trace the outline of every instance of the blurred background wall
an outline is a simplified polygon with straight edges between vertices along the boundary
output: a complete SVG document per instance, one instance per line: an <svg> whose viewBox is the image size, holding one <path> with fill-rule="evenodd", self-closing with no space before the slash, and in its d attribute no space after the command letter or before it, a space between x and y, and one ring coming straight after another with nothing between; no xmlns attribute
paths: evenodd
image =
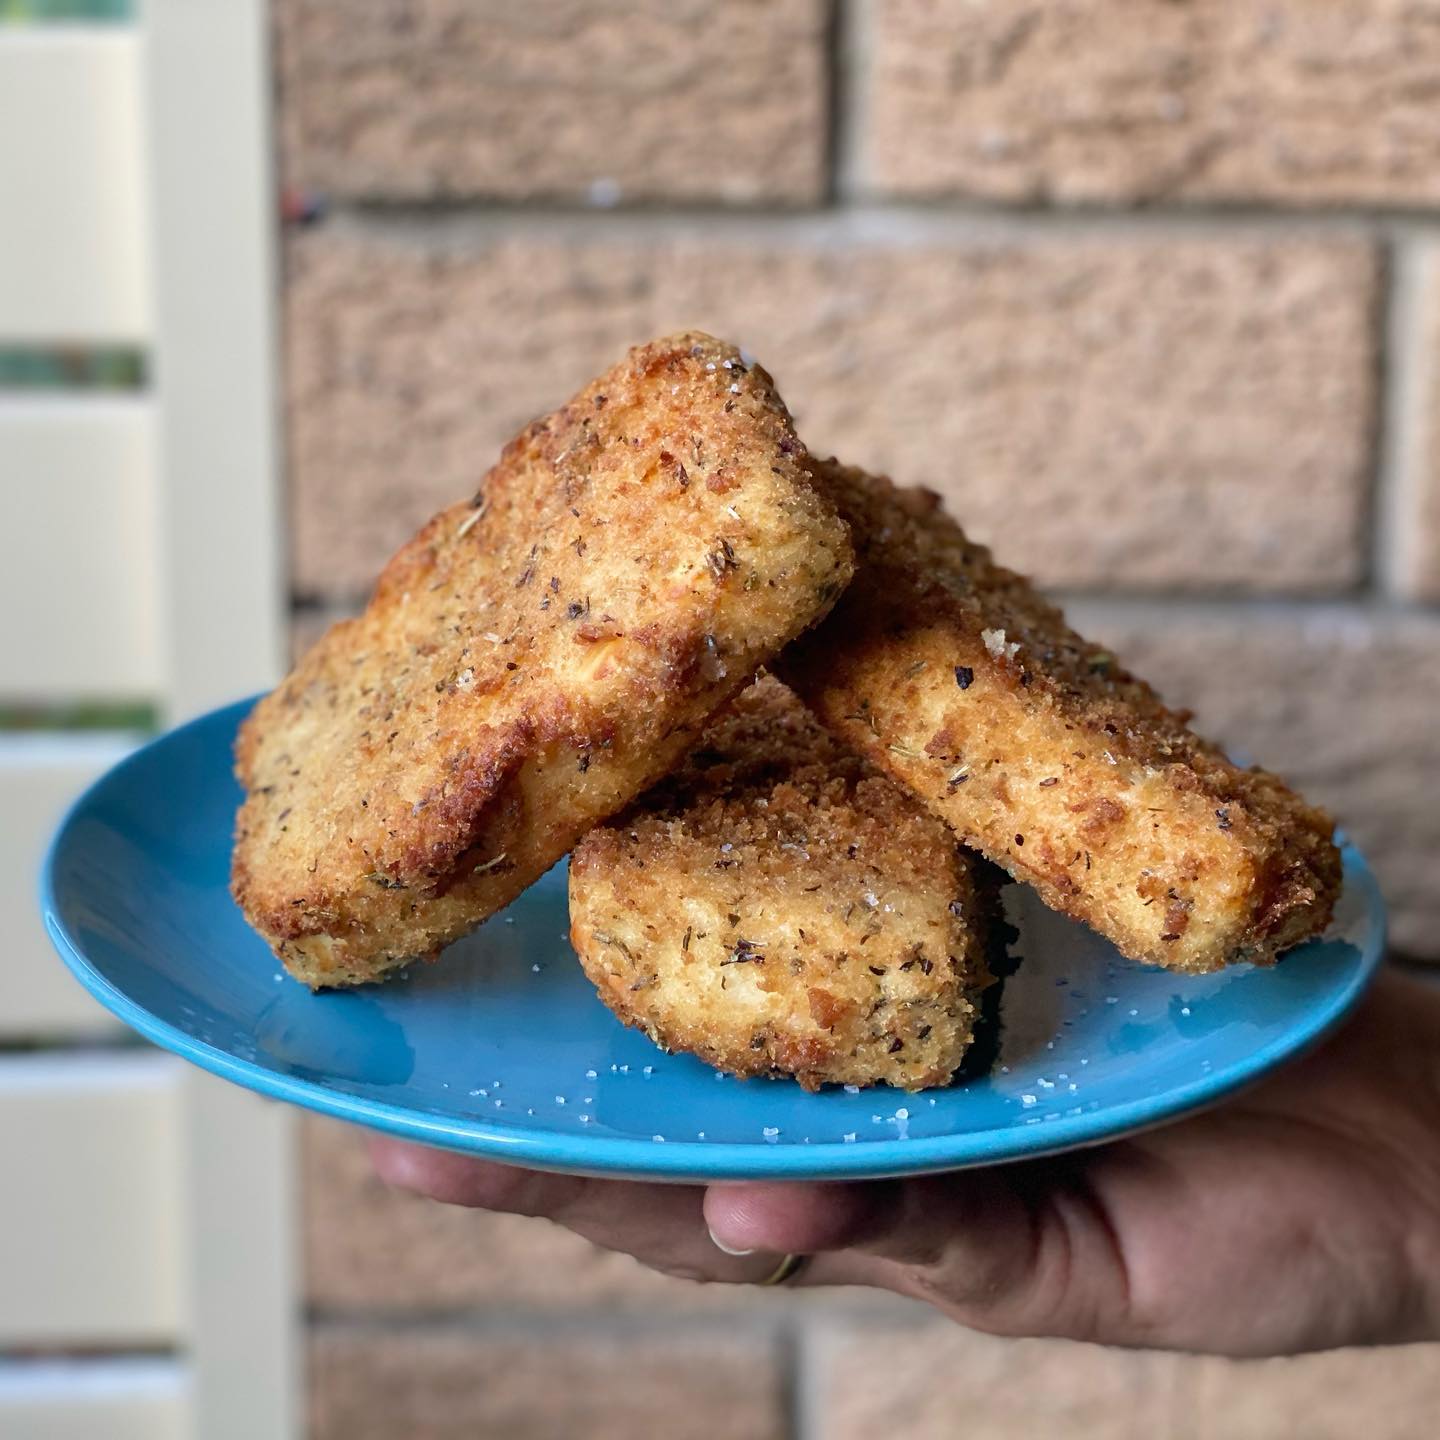
<svg viewBox="0 0 1440 1440"><path fill-rule="evenodd" d="M588 5L577 0L274 0L280 161L286 184L284 384L296 645L359 604L384 558L432 510L473 489L508 436L644 337L695 324L737 339L773 371L811 448L939 488L972 532L1059 593L1075 617L1229 743L1278 768L1331 807L1375 859L1394 910L1394 945L1410 961L1440 961L1440 406L1433 352L1440 335L1440 5L1417 0L1110 0L723 0ZM786 1437L937 1436L1423 1437L1440 1411L1440 1349L1430 1347L1247 1364L987 1341L874 1296L765 1296L672 1284L533 1222L448 1212L383 1192L351 1133L307 1121L305 1170L312 1421L317 1438L413 1435Z"/></svg>
<svg viewBox="0 0 1440 1440"><path fill-rule="evenodd" d="M0 1116L0 1434L7 1440L291 1440L297 1390L292 1115L140 1042L70 979L49 943L37 903L37 871L55 821L77 792L155 729L272 682L281 667L289 604L280 584L274 364L276 209L270 137L269 7L261 0L0 0L0 614Z"/></svg>

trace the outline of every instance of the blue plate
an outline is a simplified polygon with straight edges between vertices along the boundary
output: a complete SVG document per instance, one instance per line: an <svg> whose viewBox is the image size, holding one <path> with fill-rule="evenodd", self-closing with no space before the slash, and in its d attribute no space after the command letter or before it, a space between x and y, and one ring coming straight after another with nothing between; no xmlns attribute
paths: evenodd
<svg viewBox="0 0 1440 1440"><path fill-rule="evenodd" d="M1101 1142L1214 1102L1313 1043L1353 1006L1382 957L1383 904L1362 856L1345 847L1345 889L1330 933L1267 970L1240 967L1210 978L1185 977L1131 965L1094 934L1047 911L1024 886L1006 887L1021 966L1003 985L987 1073L917 1096L887 1089L808 1095L792 1082L726 1079L691 1057L668 1056L615 1020L596 998L570 950L563 865L436 963L386 986L315 995L283 975L265 944L248 927L226 891L232 823L240 796L231 772L231 742L250 701L209 714L136 752L93 785L59 827L41 885L46 925L65 962L96 999L150 1040L217 1074L271 1096L419 1141L538 1168L674 1180L884 1177L1004 1161Z"/></svg>

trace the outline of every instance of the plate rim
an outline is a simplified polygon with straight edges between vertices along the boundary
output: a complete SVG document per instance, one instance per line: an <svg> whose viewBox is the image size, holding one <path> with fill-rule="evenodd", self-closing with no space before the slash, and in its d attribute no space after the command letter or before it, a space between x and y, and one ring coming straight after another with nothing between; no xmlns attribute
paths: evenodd
<svg viewBox="0 0 1440 1440"><path fill-rule="evenodd" d="M1344 885L1361 891L1365 926L1357 970L1304 1023L1261 1046L1236 1064L1150 1096L1027 1126L907 1138L889 1137L853 1144L828 1140L810 1144L644 1139L517 1129L502 1122L453 1119L332 1089L321 1082L284 1074L196 1038L133 1000L92 963L66 927L56 895L56 873L76 823L122 775L196 728L236 724L259 697L251 697L206 712L149 740L95 778L66 809L48 845L39 877L40 908L50 941L76 980L109 1012L153 1044L208 1072L269 1098L408 1140L535 1170L672 1182L861 1180L954 1171L1030 1159L1103 1144L1182 1118L1224 1100L1324 1040L1354 1008L1378 973L1386 951L1387 915L1378 883L1362 852L1339 830Z"/></svg>

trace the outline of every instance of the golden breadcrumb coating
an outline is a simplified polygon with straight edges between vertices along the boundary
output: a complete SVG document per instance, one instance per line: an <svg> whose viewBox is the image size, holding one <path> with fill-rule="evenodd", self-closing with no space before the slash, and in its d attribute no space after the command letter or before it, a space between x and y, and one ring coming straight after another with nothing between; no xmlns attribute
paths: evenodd
<svg viewBox="0 0 1440 1440"><path fill-rule="evenodd" d="M947 1083L970 1042L975 1013L970 996L985 980L986 917L994 896L978 894L971 865L950 832L899 787L830 739L793 695L774 678L763 678L712 723L686 765L615 820L590 832L575 851L570 864L571 941L608 1007L668 1050L687 1051L738 1075L791 1075L811 1091L826 1082L918 1089Z"/></svg>
<svg viewBox="0 0 1440 1440"><path fill-rule="evenodd" d="M1079 638L1025 579L1001 567L941 512L939 497L825 461L815 471L852 527L857 554L857 577L825 624L786 653L778 669L830 731L906 785L969 844L1036 889L1049 906L1090 924L1131 958L1194 973L1210 971L1234 961L1269 962L1282 950L1325 929L1340 884L1340 863L1330 820L1265 771L1240 769L1105 651Z"/></svg>
<svg viewBox="0 0 1440 1440"><path fill-rule="evenodd" d="M852 573L846 530L812 482L809 461L768 375L721 341L694 332L640 346L556 413L535 422L510 443L472 496L437 515L389 561L364 615L333 627L242 726L236 768L248 795L238 818L232 880L237 901L294 975L315 987L364 983L436 952L517 896L586 832L668 771L692 746L705 721L786 642L827 610Z"/></svg>

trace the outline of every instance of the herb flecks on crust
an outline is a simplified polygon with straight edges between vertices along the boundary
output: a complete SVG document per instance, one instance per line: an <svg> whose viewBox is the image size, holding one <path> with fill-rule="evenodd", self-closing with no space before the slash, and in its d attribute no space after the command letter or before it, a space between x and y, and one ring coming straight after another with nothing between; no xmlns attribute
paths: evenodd
<svg viewBox="0 0 1440 1440"><path fill-rule="evenodd" d="M1326 927L1340 885L1340 865L1329 818L1264 770L1239 768L1105 650L1080 638L1024 578L996 564L985 547L971 543L929 490L905 489L834 462L819 462L815 471L851 526L857 553L856 579L826 622L785 652L778 671L834 734L905 785L971 845L1037 890L1049 906L1087 922L1133 959L1197 973L1242 960L1263 963Z"/></svg>
<svg viewBox="0 0 1440 1440"><path fill-rule="evenodd" d="M430 956L515 897L598 822L677 764L709 717L785 643L828 610L852 573L846 530L812 482L810 463L768 375L726 343L692 332L640 347L560 409L522 431L468 497L433 518L388 564L362 617L336 625L246 721L237 744L237 771L249 795L238 817L232 889L246 913L294 975L317 987L377 980L413 959Z"/></svg>
<svg viewBox="0 0 1440 1440"><path fill-rule="evenodd" d="M894 783L830 738L784 685L765 677L745 692L707 729L685 765L613 821L590 832L571 858L571 937L588 975L611 1010L667 1049L689 1052L732 1074L795 1076L803 1086L886 1083L912 1090L947 1083L964 1056L975 1020L974 992L984 983L994 897L948 829Z"/></svg>

